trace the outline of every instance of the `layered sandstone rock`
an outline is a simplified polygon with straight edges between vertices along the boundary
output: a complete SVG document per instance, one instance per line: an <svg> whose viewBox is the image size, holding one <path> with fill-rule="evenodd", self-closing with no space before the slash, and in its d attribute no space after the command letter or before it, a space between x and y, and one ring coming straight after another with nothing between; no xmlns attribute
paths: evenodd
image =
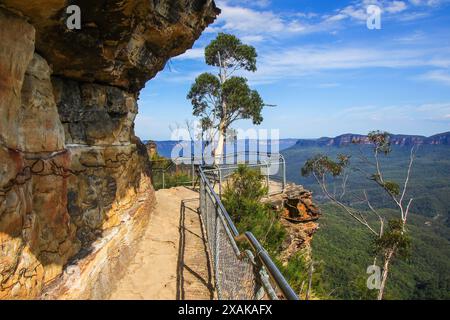
<svg viewBox="0 0 450 320"><path fill-rule="evenodd" d="M206 26L214 20L218 12L212 0L119 0L97 1L83 0L77 1L55 0L2 0L3 5L10 10L19 12L28 18L37 30L36 46L41 54L52 63L55 75L84 81L104 83L136 92L144 86L146 81L155 76L164 66L168 58L181 54L192 45ZM66 9L71 4L76 4L81 8L82 20L81 30L68 30L66 26L67 14Z"/></svg>
<svg viewBox="0 0 450 320"><path fill-rule="evenodd" d="M151 160L155 155L157 155L158 154L157 145L154 141L147 141L146 146L148 154Z"/></svg>
<svg viewBox="0 0 450 320"><path fill-rule="evenodd" d="M68 30L65 24L67 0L0 0L0 291L0 298L38 298L43 296L53 298L104 298L128 258L148 219L154 199L150 178L147 150L135 136L133 123L137 112L138 90L162 68L167 60L189 48L207 25L212 22L218 12L211 0L148 1L144 0L77 1L82 11L82 30Z"/></svg>
<svg viewBox="0 0 450 320"><path fill-rule="evenodd" d="M311 243L313 236L319 227L318 220L321 215L319 208L314 204L313 199L312 192L305 189L300 185L292 184L288 184L282 194L271 196L268 200L275 209L282 212L281 219L281 223L286 229L288 235L282 246L281 262L285 264L289 261L291 257L300 251L305 251L308 257L311 252Z"/></svg>

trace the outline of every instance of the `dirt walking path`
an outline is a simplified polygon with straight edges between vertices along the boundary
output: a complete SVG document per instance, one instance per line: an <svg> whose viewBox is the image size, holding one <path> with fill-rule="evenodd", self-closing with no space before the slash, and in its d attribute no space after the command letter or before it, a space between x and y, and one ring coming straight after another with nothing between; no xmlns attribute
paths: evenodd
<svg viewBox="0 0 450 320"><path fill-rule="evenodd" d="M205 242L198 213L198 193L182 187L163 190L156 191L157 205L150 218L150 222L140 243L137 254L129 266L125 277L119 281L117 287L111 294L111 299L183 299L187 300L198 299L214 299L213 280ZM180 211L182 200L186 200L186 210Z"/></svg>

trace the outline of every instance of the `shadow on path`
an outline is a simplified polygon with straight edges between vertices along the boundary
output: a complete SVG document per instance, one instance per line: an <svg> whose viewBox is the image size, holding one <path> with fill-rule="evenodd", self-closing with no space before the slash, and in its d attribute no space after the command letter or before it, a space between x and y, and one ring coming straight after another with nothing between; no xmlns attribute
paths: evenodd
<svg viewBox="0 0 450 320"><path fill-rule="evenodd" d="M215 292L211 264L208 252L206 238L204 234L198 209L198 199L183 200L180 209L179 232L179 247L177 269L177 287L176 300L213 300L215 296Z"/></svg>

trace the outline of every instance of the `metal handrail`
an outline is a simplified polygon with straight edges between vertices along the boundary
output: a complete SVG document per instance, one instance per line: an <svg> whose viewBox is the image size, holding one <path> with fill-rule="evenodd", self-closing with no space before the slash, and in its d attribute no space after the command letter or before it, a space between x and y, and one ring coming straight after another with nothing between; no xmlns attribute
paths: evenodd
<svg viewBox="0 0 450 320"><path fill-rule="evenodd" d="M156 160L150 160L151 163L166 162L169 164L164 167L158 168L153 168L152 166L152 172L158 172L162 173L162 188L165 189L165 176L168 171L173 167L178 165L175 159L175 161L171 159L160 159ZM191 175L191 181L184 182L179 184L184 185L192 184L192 187L194 187L195 183L194 173L195 169L194 170L194 165L192 162Z"/></svg>
<svg viewBox="0 0 450 320"><path fill-rule="evenodd" d="M199 173L201 180L203 180L208 188L210 193L214 199L216 204L220 210L224 219L225 219L227 225L230 230L235 241L240 242L247 241L256 253L256 256L266 269L270 277L280 289L285 298L289 300L299 300L298 296L288 283L273 261L272 260L267 252L252 233L248 231L241 234L239 232L221 201L219 197L214 190L204 173L202 168L199 166Z"/></svg>
<svg viewBox="0 0 450 320"><path fill-rule="evenodd" d="M284 156L280 153L279 152L275 153L270 152L248 151L237 151L239 152L224 153L221 158L225 159L233 157L238 157L242 155L246 155L253 156L251 155L261 156L265 156L269 158L273 156L273 155L278 156L284 163ZM216 158L212 155L207 155L209 156L202 155L198 156L193 155L189 156L181 156L171 159L176 163L180 161L195 162L200 165L204 165L206 159L214 160Z"/></svg>
<svg viewBox="0 0 450 320"><path fill-rule="evenodd" d="M251 167L256 167L265 166L269 171L269 165L278 164L282 165L282 176L280 177L282 185L281 188L281 192L284 191L286 184L286 168L284 156L280 153L252 151L240 151L233 153L227 153L222 156L223 160L230 158L237 158L238 161L242 155L249 156L256 156L260 163L254 164L246 164ZM191 184L194 188L195 182L194 174L195 166L205 166L205 159L214 159L214 157L197 156L191 155L191 157L182 157L182 156L171 159L165 159L151 160L152 163L164 162L169 161L165 168L152 168L153 171L162 173L163 179L163 190L165 187L165 174L174 166L181 164L191 165L191 175L192 181L184 183L187 184ZM212 163L204 172L218 172L219 180L219 186L221 189L222 180L227 177L222 175L222 170L228 170L232 167L229 167ZM270 195L269 184L269 174L267 174L266 181L267 179L268 193ZM238 162L228 165L232 166L240 163ZM270 175L273 179L274 175ZM281 193L278 191L274 193Z"/></svg>
<svg viewBox="0 0 450 320"><path fill-rule="evenodd" d="M231 153L224 155L224 158L236 158L237 162L233 163L217 164L208 165L208 169L204 169L204 172L217 172L216 176L219 178L219 196L221 196L222 187L222 183L233 173L233 169L237 169L240 163L245 164L249 167L260 168L266 168L266 173L262 175L266 176L267 192L267 196L284 192L286 185L286 166L284 156L279 153L267 153L244 151L235 153ZM256 156L258 161L255 163L247 163L244 159L244 162L239 162L239 158L241 155ZM271 192L269 180L281 181L281 190L276 190L275 192ZM274 165L279 165L282 169L280 178L276 174L270 174L270 168Z"/></svg>

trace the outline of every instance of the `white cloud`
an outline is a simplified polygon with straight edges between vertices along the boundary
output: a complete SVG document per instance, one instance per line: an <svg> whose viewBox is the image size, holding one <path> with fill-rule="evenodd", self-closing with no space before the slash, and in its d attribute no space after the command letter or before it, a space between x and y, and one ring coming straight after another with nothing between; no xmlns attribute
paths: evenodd
<svg viewBox="0 0 450 320"><path fill-rule="evenodd" d="M179 56L174 58L176 60L185 60L194 59L192 60L203 59L204 57L204 48L193 48L195 49L190 49L188 50L183 54Z"/></svg>
<svg viewBox="0 0 450 320"><path fill-rule="evenodd" d="M407 6L405 2L403 1L392 1L385 6L384 10L389 13L398 13L403 11L406 10Z"/></svg>
<svg viewBox="0 0 450 320"><path fill-rule="evenodd" d="M429 6L433 7L438 6L446 2L448 2L448 0L409 0L410 3L416 6Z"/></svg>
<svg viewBox="0 0 450 320"><path fill-rule="evenodd" d="M435 70L427 73L420 77L422 79L442 83L442 84L450 86L450 72L447 70Z"/></svg>
<svg viewBox="0 0 450 320"><path fill-rule="evenodd" d="M345 117L347 119L351 119L355 121L370 121L384 123L382 122L402 121L406 122L429 121L444 121L449 120L448 114L450 113L450 105L449 101L444 103L432 103L416 105L407 104L403 105L378 106L370 106L350 107L336 113L335 116L339 118Z"/></svg>
<svg viewBox="0 0 450 320"><path fill-rule="evenodd" d="M445 103L431 103L426 105L412 104L381 105L383 104L354 106L339 110L338 108L327 109L326 112L322 112L308 108L301 109L297 112L310 120L303 123L300 130L298 126L298 118L293 118L283 121L283 130L287 130L291 131L290 135L295 136L299 136L298 132L307 133L308 137L331 136L335 136L347 132L365 134L372 130L385 130L392 133L399 133L427 135L427 136L441 132L448 131L448 127L450 119L446 117L450 112L450 102Z"/></svg>
<svg viewBox="0 0 450 320"><path fill-rule="evenodd" d="M441 103L432 103L420 105L415 108L415 110L417 113L419 118L424 118L425 120L438 121L446 121L450 120L450 117L447 116L450 114L450 104L449 102Z"/></svg>
<svg viewBox="0 0 450 320"><path fill-rule="evenodd" d="M226 2L232 5L243 5L257 7L262 8L266 8L270 6L271 5L271 1L269 0L225 0L221 2ZM219 7L221 3L219 0Z"/></svg>
<svg viewBox="0 0 450 320"><path fill-rule="evenodd" d="M398 21L405 22L413 21L429 17L431 13L427 12L407 12L397 17Z"/></svg>
<svg viewBox="0 0 450 320"><path fill-rule="evenodd" d="M369 5L378 5L382 10L384 19L396 20L405 22L430 16L429 12L419 8L426 6L435 6L449 0L413 0L413 3L400 0L354 0L348 5L331 13L321 14L310 12L275 12L269 9L270 1L262 0L258 1L244 0L218 0L218 6L223 10L215 24L209 27L206 32L213 33L222 31L234 33L241 37L252 37L259 36L258 42L264 39L286 37L317 32L332 32L348 23L364 24L368 16L366 10Z"/></svg>
<svg viewBox="0 0 450 320"><path fill-rule="evenodd" d="M346 7L340 11L340 13L354 19L359 20L364 20L364 22L367 18L367 14L366 9L361 7L357 8L353 6L348 6Z"/></svg>
<svg viewBox="0 0 450 320"><path fill-rule="evenodd" d="M404 11L407 9L407 5L404 1L392 0L363 0L351 5L347 6L342 9L337 10L334 15L325 15L324 18L328 21L339 21L347 19L350 19L362 22L362 21L366 21L368 16L367 11L367 7L370 5L375 5L379 6L382 11L386 14L393 15Z"/></svg>
<svg viewBox="0 0 450 320"><path fill-rule="evenodd" d="M274 50L264 50L259 52L258 69L256 73L248 73L244 74L255 84L267 84L288 79L300 79L312 74L321 72L375 68L409 68L422 67L441 68L429 72L419 77L420 80L434 81L450 85L450 74L447 70L450 66L450 48L443 47L438 50L431 48L424 49L394 48L381 47L377 48L358 46L328 46L297 46ZM161 78L170 82L191 82L202 72L207 71L204 69L181 73L177 72L164 73ZM185 54L173 59L178 60L194 59L199 60L204 59L204 48L189 49ZM264 37L257 35L242 38L244 42L251 43L262 42Z"/></svg>
<svg viewBox="0 0 450 320"><path fill-rule="evenodd" d="M410 43L417 44L418 42L423 40L427 38L426 37L424 33L420 31L414 31L416 32L399 37L395 39L394 40L401 43L406 43L404 44Z"/></svg>
<svg viewBox="0 0 450 320"><path fill-rule="evenodd" d="M426 50L390 49L382 48L376 49L360 47L354 47L312 46L310 47L293 47L264 54L261 55L258 72L248 76L252 81L263 83L269 83L288 78L300 78L313 73L332 70L349 70L367 68L400 68L423 67L437 67L442 64L442 60L438 58L430 58L430 51ZM448 55L450 48L440 48L441 52L443 56Z"/></svg>
<svg viewBox="0 0 450 320"><path fill-rule="evenodd" d="M243 33L247 35L275 34L282 33L297 33L305 30L306 26L301 23L297 20L284 19L281 15L278 15L271 11L262 11L256 10L246 7L229 5L228 2L220 2L219 7L223 10L218 20L213 27L208 28L208 32L215 32L225 30Z"/></svg>
<svg viewBox="0 0 450 320"><path fill-rule="evenodd" d="M263 41L264 39L265 38L261 35L247 35L249 36L245 36L241 37L241 40L245 43L250 43L250 44L254 43L258 43Z"/></svg>

